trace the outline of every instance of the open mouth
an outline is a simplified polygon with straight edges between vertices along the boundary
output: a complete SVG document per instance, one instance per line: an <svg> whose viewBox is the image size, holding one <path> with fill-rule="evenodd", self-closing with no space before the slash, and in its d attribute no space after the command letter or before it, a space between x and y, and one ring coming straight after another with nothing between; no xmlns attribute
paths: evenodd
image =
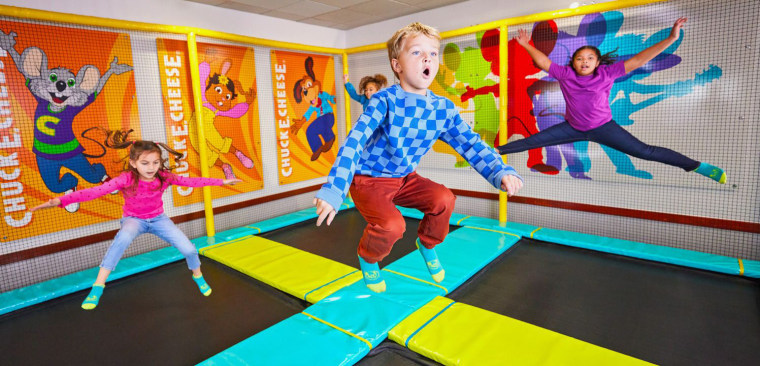
<svg viewBox="0 0 760 366"><path fill-rule="evenodd" d="M422 72L425 77L429 77L431 72L429 67L428 69L427 67L422 71L424 72Z"/></svg>
<svg viewBox="0 0 760 366"><path fill-rule="evenodd" d="M62 96L64 95L57 96L56 94L58 93L49 93L51 97L53 102L57 104L61 104L65 102L68 98L68 96Z"/></svg>
<svg viewBox="0 0 760 366"><path fill-rule="evenodd" d="M219 107L223 106L223 102L221 101L217 102L217 103Z"/></svg>

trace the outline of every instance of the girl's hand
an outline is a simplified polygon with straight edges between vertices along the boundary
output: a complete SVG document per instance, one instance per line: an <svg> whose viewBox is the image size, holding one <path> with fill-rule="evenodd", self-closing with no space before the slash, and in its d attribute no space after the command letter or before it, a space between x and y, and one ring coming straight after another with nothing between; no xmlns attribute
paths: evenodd
<svg viewBox="0 0 760 366"><path fill-rule="evenodd" d="M224 179L223 182L224 185L233 185L237 183L242 182L242 180L237 178L232 178L234 179Z"/></svg>
<svg viewBox="0 0 760 366"><path fill-rule="evenodd" d="M687 18L685 17L681 17L676 20L676 21L673 27L669 36L669 38L673 39L674 41L678 39L680 36L680 31L687 20Z"/></svg>
<svg viewBox="0 0 760 366"><path fill-rule="evenodd" d="M508 196L512 196L518 192L523 186L523 182L517 177L513 175L505 175L502 179L501 189L507 192Z"/></svg>
<svg viewBox="0 0 760 366"><path fill-rule="evenodd" d="M30 209L30 212L33 212L37 210L42 209L50 208L58 206L61 204L60 199L56 198L54 198L40 205Z"/></svg>
<svg viewBox="0 0 760 366"><path fill-rule="evenodd" d="M344 84L347 83L348 83L349 77L349 75L348 74L344 74L343 76Z"/></svg>
<svg viewBox="0 0 760 366"><path fill-rule="evenodd" d="M523 30L524 29L519 29L518 32L518 36L517 36L513 38L516 42L522 46L525 46L529 44L530 40L530 36L527 31Z"/></svg>

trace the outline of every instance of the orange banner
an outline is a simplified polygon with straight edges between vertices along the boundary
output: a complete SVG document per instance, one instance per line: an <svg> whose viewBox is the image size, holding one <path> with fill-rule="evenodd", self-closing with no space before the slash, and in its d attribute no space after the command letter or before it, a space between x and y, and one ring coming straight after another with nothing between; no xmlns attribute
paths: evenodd
<svg viewBox="0 0 760 366"><path fill-rule="evenodd" d="M198 43L199 65L202 88L202 117L208 158L206 163L212 178L238 178L244 181L233 186L218 187L212 190L212 199L263 189L262 162L260 148L260 128L253 48ZM158 39L157 44L166 129L169 145L176 150L186 154L187 158L177 162L176 174L187 176L201 176L197 124L195 115L186 41ZM174 205L181 206L202 201L202 190L189 187L176 187L172 189Z"/></svg>
<svg viewBox="0 0 760 366"><path fill-rule="evenodd" d="M72 190L91 187L119 174L123 168L123 152L104 147L105 133L93 128L136 130L132 135L139 138L140 132L130 39L127 34L8 21L0 21L0 58L2 69L0 80L0 177L4 209L0 241L5 242L60 231L62 221L66 229L85 226L121 217L122 199L120 195L110 195L94 201L68 206L66 211L59 209L42 210L31 213L28 209Z"/></svg>
<svg viewBox="0 0 760 366"><path fill-rule="evenodd" d="M337 143L337 127L335 123L336 108L335 87L335 67L333 57L273 50L271 54L273 87L275 103L275 129L277 133L277 156L279 181L281 185L303 181L327 175L335 159L339 147Z"/></svg>

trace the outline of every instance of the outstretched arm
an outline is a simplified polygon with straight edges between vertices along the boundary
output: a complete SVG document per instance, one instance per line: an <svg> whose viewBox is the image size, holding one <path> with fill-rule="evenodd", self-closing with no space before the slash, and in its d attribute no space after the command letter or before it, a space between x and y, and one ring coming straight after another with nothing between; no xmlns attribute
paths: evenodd
<svg viewBox="0 0 760 366"><path fill-rule="evenodd" d="M21 64L20 55L15 49L16 40L15 39L17 35L15 32L10 32L6 34L0 30L0 49L4 50L9 53L12 59L17 66L17 67ZM19 66L19 70L23 73L23 71Z"/></svg>
<svg viewBox="0 0 760 366"><path fill-rule="evenodd" d="M533 60L536 65L541 69L548 72L549 68L551 64L551 60L542 52L537 49L530 44L530 37L527 31L520 29L518 32L518 36L514 38L516 42L524 48L528 53Z"/></svg>
<svg viewBox="0 0 760 366"><path fill-rule="evenodd" d="M132 66L125 64L118 64L118 58L115 56L111 63L109 69L105 73L99 80L95 90L99 95L102 89L108 80L113 74L117 75L133 70Z"/></svg>
<svg viewBox="0 0 760 366"><path fill-rule="evenodd" d="M669 36L665 39L647 48L624 62L625 72L628 73L633 71L642 66L658 55L675 42L679 38L682 27L687 20L685 17L678 18L673 26L673 27Z"/></svg>

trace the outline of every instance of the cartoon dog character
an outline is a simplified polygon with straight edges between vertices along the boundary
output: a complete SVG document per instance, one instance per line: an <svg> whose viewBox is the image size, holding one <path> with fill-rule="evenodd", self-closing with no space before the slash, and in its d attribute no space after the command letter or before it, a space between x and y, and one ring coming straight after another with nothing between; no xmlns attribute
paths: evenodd
<svg viewBox="0 0 760 366"><path fill-rule="evenodd" d="M121 74L132 70L132 66L118 63L118 59L114 57L108 70L101 76L99 70L93 65L84 65L76 75L68 69L63 67L48 69L46 53L37 47L29 47L20 54L14 49L17 35L14 31L7 34L0 30L0 48L9 53L18 70L26 79L26 85L38 103L34 118L34 137L33 148L41 178L51 192L60 193L73 191L78 184L78 179L69 172L60 177L60 169L65 167L75 172L90 183L98 183L108 178L103 164L90 164L87 158L96 156L84 154L84 148L77 139L72 127L74 119L80 112L93 102L111 76ZM79 209L78 204L65 207L67 211L74 212Z"/></svg>
<svg viewBox="0 0 760 366"><path fill-rule="evenodd" d="M207 52L206 59L199 66L200 80L207 80L207 84L202 94L203 106L202 111L205 140L208 150L207 164L209 168L216 166L222 169L226 179L234 179L235 175L230 164L222 160L222 155L233 154L246 169L253 169L254 163L244 152L233 145L233 138L222 136L214 124L218 117L240 118L247 113L256 96L256 91L253 87L245 91L239 81L230 79L226 75L232 64L231 59L225 59L222 63L218 72L211 74L211 64L214 60L214 52ZM198 134L194 114L189 123L190 142L196 151L200 151L197 144ZM246 98L244 103L236 103L238 91Z"/></svg>
<svg viewBox="0 0 760 366"><path fill-rule="evenodd" d="M293 95L298 104L303 100L307 101L310 105L302 119L292 119L291 133L295 135L299 131L303 124L309 120L312 114L316 112L317 117L309 126L306 131L307 139L312 151L311 161L317 160L322 152L326 152L330 150L335 140L335 135L332 129L335 119L333 112L333 108L328 102L335 104L335 96L323 91L322 86L320 81L316 80L315 75L313 70L314 64L312 57L307 57L305 61L305 66L306 74L294 84Z"/></svg>

